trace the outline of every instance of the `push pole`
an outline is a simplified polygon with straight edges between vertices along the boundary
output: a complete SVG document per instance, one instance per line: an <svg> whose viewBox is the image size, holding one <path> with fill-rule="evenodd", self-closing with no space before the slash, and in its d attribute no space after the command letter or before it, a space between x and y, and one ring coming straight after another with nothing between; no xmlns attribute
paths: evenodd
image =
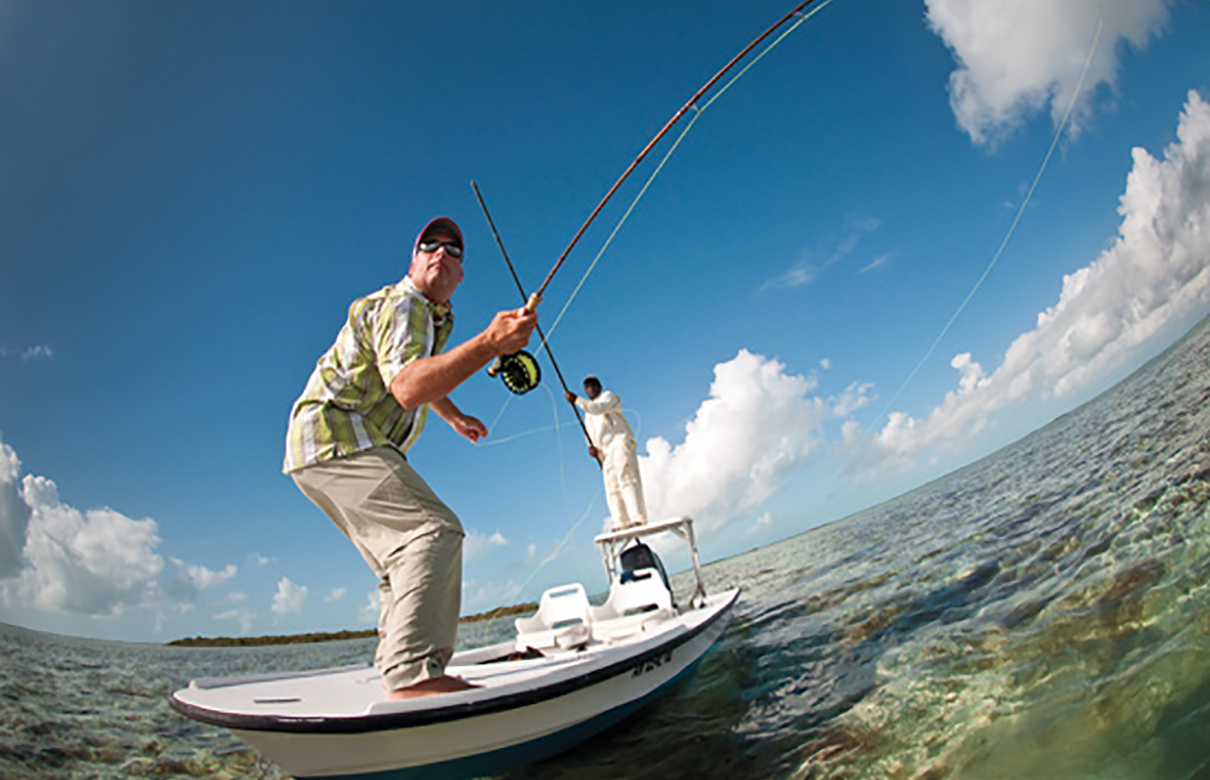
<svg viewBox="0 0 1210 780"><path fill-rule="evenodd" d="M482 195L475 181L471 180L471 184L483 212L512 277L523 300L527 300L527 307L541 294L537 293L527 299L524 288L509 257ZM570 392L567 384L543 332L540 325L535 325L541 341L565 393ZM599 465L603 466L599 450L596 450L586 426L580 414L579 408L573 404L573 411L588 444L597 452L596 459Z"/></svg>

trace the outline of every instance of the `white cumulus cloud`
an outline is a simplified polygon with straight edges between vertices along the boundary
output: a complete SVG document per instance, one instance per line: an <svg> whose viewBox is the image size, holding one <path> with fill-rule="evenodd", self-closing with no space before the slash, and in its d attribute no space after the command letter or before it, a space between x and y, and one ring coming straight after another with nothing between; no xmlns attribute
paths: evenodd
<svg viewBox="0 0 1210 780"><path fill-rule="evenodd" d="M24 552L29 565L20 574L20 590L40 608L100 615L122 613L127 607L148 604L155 595L157 577L164 566L164 559L154 550L161 542L156 522L150 519L134 520L108 508L82 512L61 502L56 484L45 477L26 475L22 482L22 498L32 510Z"/></svg>
<svg viewBox="0 0 1210 780"><path fill-rule="evenodd" d="M238 570L232 563L217 571L175 558L167 560L157 551L161 543L159 524L151 518L133 519L109 507L83 511L62 502L57 484L47 477L20 473L21 462L12 447L0 441L0 592L6 605L96 616L128 615L137 610L154 617L158 626L166 614L187 612L198 593L234 578Z"/></svg>
<svg viewBox="0 0 1210 780"><path fill-rule="evenodd" d="M462 584L463 604L463 612L467 614L486 611L515 602L519 597L522 589L521 585L510 579L481 582L473 580L464 580ZM485 630L480 627L479 631Z"/></svg>
<svg viewBox="0 0 1210 780"><path fill-rule="evenodd" d="M376 589L371 591L367 592L365 601L358 614L359 621L364 624L377 625L378 623L381 611L381 596L379 591Z"/></svg>
<svg viewBox="0 0 1210 780"><path fill-rule="evenodd" d="M464 539L463 551L464 560L469 561L479 558L487 554L494 548L501 548L508 545L508 540L498 531L491 534L484 534L469 528Z"/></svg>
<svg viewBox="0 0 1210 780"><path fill-rule="evenodd" d="M31 512L29 507L21 497L19 480L20 462L14 450L0 440L0 581L17 576L23 568L22 556Z"/></svg>
<svg viewBox="0 0 1210 780"><path fill-rule="evenodd" d="M228 564L221 570L212 570L203 565L193 564L172 557L171 562L179 568L179 577L189 590L195 593L221 584L231 579L237 575L238 569L234 564Z"/></svg>
<svg viewBox="0 0 1210 780"><path fill-rule="evenodd" d="M922 420L897 411L875 438L869 453L875 457L910 457L939 442L963 438L981 430L991 412L1027 398L1058 397L1092 385L1123 365L1145 341L1177 327L1188 327L1210 307L1210 106L1195 92L1190 92L1179 122L1177 141L1168 146L1161 161L1139 147L1133 151L1134 165L1120 200L1121 225L1112 245L1088 265L1066 276L1057 303L1038 315L1036 328L1015 338L1000 365L991 375L966 352L955 357L951 364L959 373L958 385ZM860 432L851 426L846 431L852 441L859 438Z"/></svg>
<svg viewBox="0 0 1210 780"><path fill-rule="evenodd" d="M255 614L247 610L235 609L213 615L213 620L220 621L234 620L240 625L240 634L247 634L252 628L255 618Z"/></svg>
<svg viewBox="0 0 1210 780"><path fill-rule="evenodd" d="M774 519L771 512L765 512L754 520L744 534L749 536L764 532L771 528L774 524Z"/></svg>
<svg viewBox="0 0 1210 780"><path fill-rule="evenodd" d="M990 144L1008 134L1032 112L1049 109L1056 126L1074 97L1100 22L1103 28L1071 124L1074 133L1090 112L1091 98L1098 84L1115 85L1119 56L1126 43L1140 49L1161 32L1168 19L1169 0L967 0L926 0L928 22L953 53L959 65L950 78L951 105L959 124L975 143Z"/></svg>
<svg viewBox="0 0 1210 780"><path fill-rule="evenodd" d="M741 349L733 360L716 365L708 399L702 402L692 420L686 424L684 441L675 446L660 436L647 440L640 465L650 517L657 518L688 514L698 520L700 528L715 528L769 498L789 471L806 463L818 446L820 425L837 413L838 404L809 394L816 388L816 380L787 373L783 363ZM861 389L854 387L842 405L852 408Z"/></svg>
<svg viewBox="0 0 1210 780"><path fill-rule="evenodd" d="M308 588L295 583L284 575L278 583L277 589L272 601L272 610L276 615L301 614L303 605L308 595Z"/></svg>

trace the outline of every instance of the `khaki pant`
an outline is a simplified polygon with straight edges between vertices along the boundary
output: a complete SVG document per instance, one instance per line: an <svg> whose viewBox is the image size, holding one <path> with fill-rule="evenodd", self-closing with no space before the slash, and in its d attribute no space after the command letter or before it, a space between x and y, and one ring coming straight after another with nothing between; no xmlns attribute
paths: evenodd
<svg viewBox="0 0 1210 780"><path fill-rule="evenodd" d="M301 491L333 520L340 530L353 542L380 581L381 611L378 631L380 639L375 661L389 691L441 676L454 650L461 595L462 543L464 533L459 521L393 447L377 447L347 457L308 466L291 474Z"/></svg>

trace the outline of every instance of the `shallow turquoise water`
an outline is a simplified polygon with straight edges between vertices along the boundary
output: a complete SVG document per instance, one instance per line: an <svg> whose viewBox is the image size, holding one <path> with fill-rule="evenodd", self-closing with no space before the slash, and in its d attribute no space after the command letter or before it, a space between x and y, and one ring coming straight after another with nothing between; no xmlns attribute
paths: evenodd
<svg viewBox="0 0 1210 780"><path fill-rule="evenodd" d="M731 628L695 673L675 694L568 754L513 772L510 778L1065 778L1210 778L1210 326L1204 323L1184 341L1115 389L1012 447L917 491L843 521L705 568L713 586L744 585ZM190 722L169 710L165 697L190 678L243 672L308 668L364 662L373 654L371 641L236 650L184 649L78 640L0 627L0 778L283 777L223 731ZM503 620L486 637L508 630Z"/></svg>

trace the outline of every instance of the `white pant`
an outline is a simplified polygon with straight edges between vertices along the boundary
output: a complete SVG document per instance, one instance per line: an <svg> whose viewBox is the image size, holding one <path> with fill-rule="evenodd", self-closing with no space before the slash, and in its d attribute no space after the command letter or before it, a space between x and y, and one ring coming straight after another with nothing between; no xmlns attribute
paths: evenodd
<svg viewBox="0 0 1210 780"><path fill-rule="evenodd" d="M635 443L631 440L623 440L601 451L604 484L606 496L614 528L618 529L646 523L646 508L642 488Z"/></svg>

